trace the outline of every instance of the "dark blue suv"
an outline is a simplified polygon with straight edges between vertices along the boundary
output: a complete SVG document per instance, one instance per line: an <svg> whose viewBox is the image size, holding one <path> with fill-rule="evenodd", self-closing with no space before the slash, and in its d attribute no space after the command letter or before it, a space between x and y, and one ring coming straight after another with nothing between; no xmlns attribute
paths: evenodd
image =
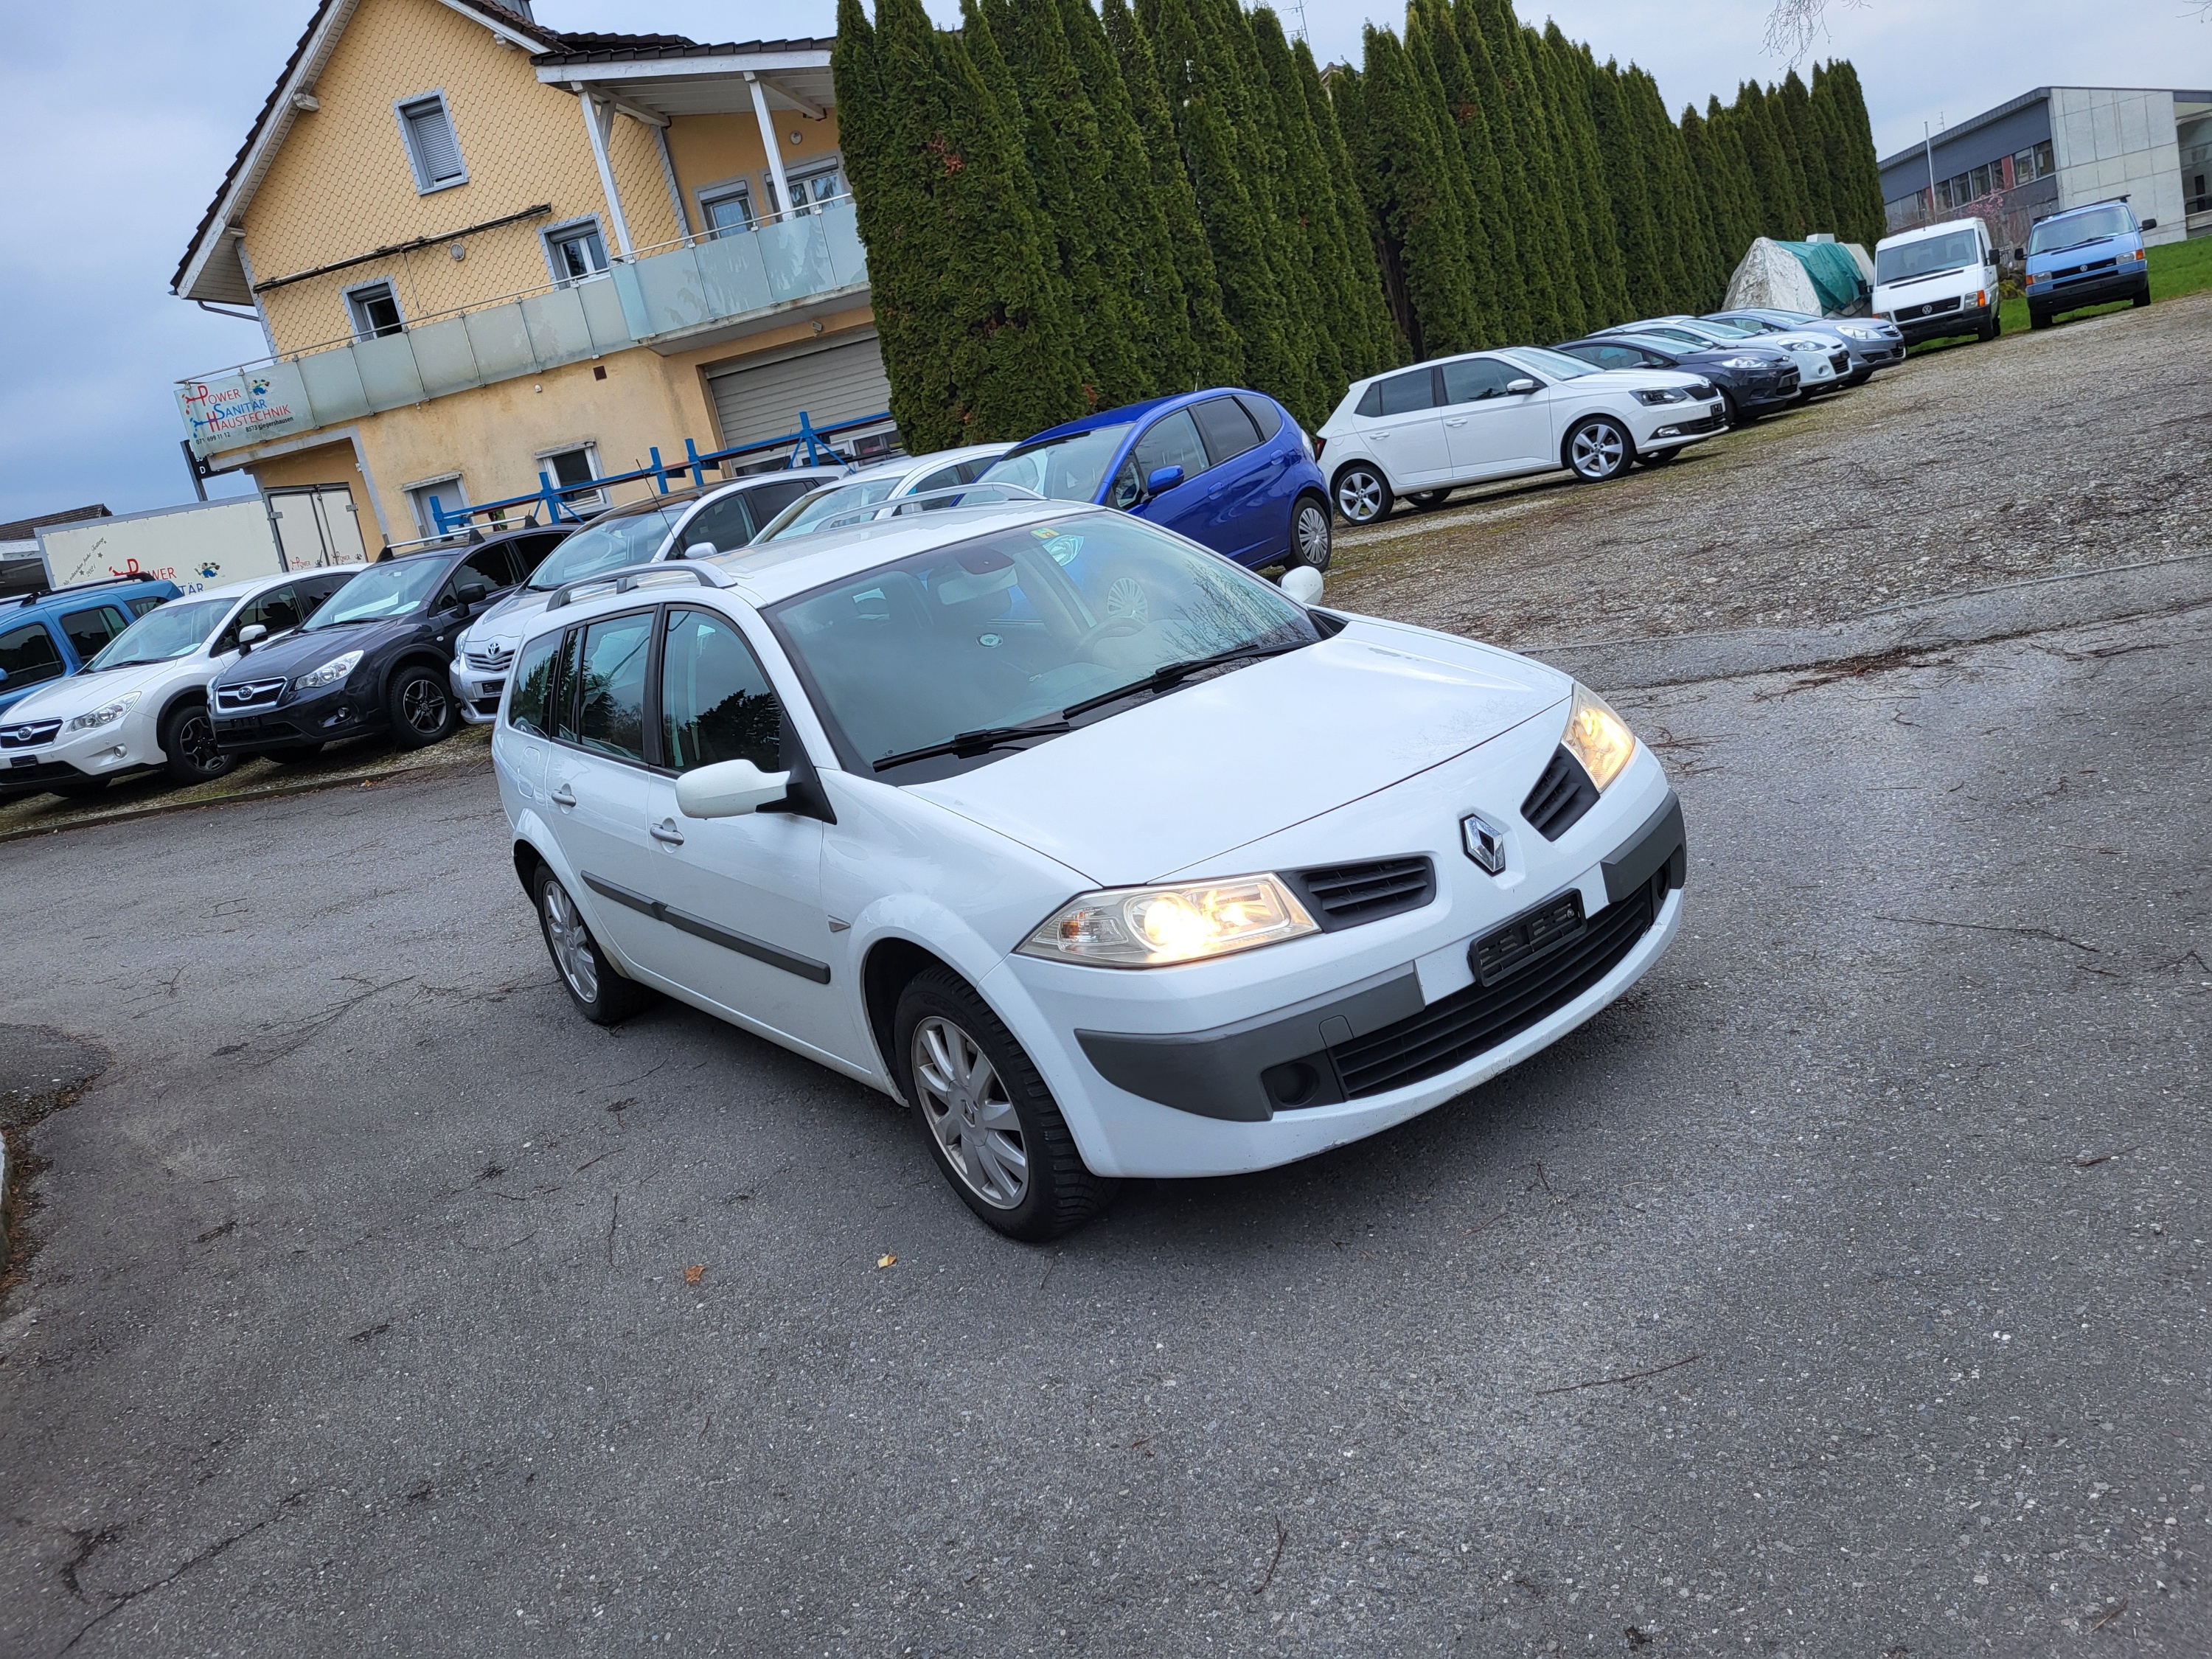
<svg viewBox="0 0 2212 1659"><path fill-rule="evenodd" d="M1326 483L1304 432L1283 407L1267 396L1245 390L1212 389L1123 406L1059 426L1026 440L993 465L980 481L1018 485L1049 498L1109 506L1132 513L1254 568L1277 564L1327 569L1332 545Z"/></svg>
<svg viewBox="0 0 2212 1659"><path fill-rule="evenodd" d="M40 684L76 672L131 622L181 592L174 583L143 574L0 599L0 710L4 710Z"/></svg>

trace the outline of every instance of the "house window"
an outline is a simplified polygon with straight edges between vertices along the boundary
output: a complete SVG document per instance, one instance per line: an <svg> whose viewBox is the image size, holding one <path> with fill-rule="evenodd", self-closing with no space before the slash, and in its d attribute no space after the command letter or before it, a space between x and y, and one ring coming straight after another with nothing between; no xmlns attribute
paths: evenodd
<svg viewBox="0 0 2212 1659"><path fill-rule="evenodd" d="M748 186L742 182L703 189L697 195L701 211L710 238L747 232L756 228Z"/></svg>
<svg viewBox="0 0 2212 1659"><path fill-rule="evenodd" d="M466 183L467 176L445 96L441 91L395 105L418 192L423 194Z"/></svg>
<svg viewBox="0 0 2212 1659"><path fill-rule="evenodd" d="M570 286L607 271L608 258L596 219L555 228L544 234L555 282L562 286Z"/></svg>
<svg viewBox="0 0 2212 1659"><path fill-rule="evenodd" d="M793 213L811 212L823 203L848 193L840 161L835 158L805 165L800 167L786 169L793 196ZM777 200L773 175L764 179L767 199L773 207Z"/></svg>
<svg viewBox="0 0 2212 1659"><path fill-rule="evenodd" d="M2033 148L2036 176L2040 177L2055 172L2055 158L2051 142L2047 140L2038 143Z"/></svg>
<svg viewBox="0 0 2212 1659"><path fill-rule="evenodd" d="M387 281L368 284L345 291L345 299L356 337L365 340L403 332L404 320L392 284Z"/></svg>
<svg viewBox="0 0 2212 1659"><path fill-rule="evenodd" d="M438 507L451 514L467 506L466 493L458 472L409 487L405 490L420 537L434 538L451 533L440 528L432 504L434 497Z"/></svg>
<svg viewBox="0 0 2212 1659"><path fill-rule="evenodd" d="M538 457L540 470L550 477L566 507L580 511L597 508L606 502L605 491L594 489L568 493L574 486L589 484L599 477L595 445L587 444L543 453Z"/></svg>
<svg viewBox="0 0 2212 1659"><path fill-rule="evenodd" d="M1969 199L1978 199L1990 193L1991 187L1990 168L1985 165L1972 169L1971 194Z"/></svg>

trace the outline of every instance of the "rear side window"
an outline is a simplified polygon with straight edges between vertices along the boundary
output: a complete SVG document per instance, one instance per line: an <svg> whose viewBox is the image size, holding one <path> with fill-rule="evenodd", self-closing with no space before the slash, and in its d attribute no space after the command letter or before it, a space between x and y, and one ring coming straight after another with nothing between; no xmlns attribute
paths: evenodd
<svg viewBox="0 0 2212 1659"><path fill-rule="evenodd" d="M1196 405L1193 412L1211 463L1217 466L1255 447L1260 441L1256 428L1239 403L1231 397L1212 398Z"/></svg>
<svg viewBox="0 0 2212 1659"><path fill-rule="evenodd" d="M1237 399L1254 422L1263 442L1272 440L1279 429L1283 417L1281 410L1270 399L1255 394L1237 393Z"/></svg>
<svg viewBox="0 0 2212 1659"><path fill-rule="evenodd" d="M121 608L111 604L66 614L61 619L63 629L80 658L88 661L128 624Z"/></svg>
<svg viewBox="0 0 2212 1659"><path fill-rule="evenodd" d="M297 584L303 614L311 615L322 604L349 581L355 573L347 571L305 577Z"/></svg>
<svg viewBox="0 0 2212 1659"><path fill-rule="evenodd" d="M0 670L8 677L0 687L11 691L62 675L64 665L58 650L45 625L36 622L0 634Z"/></svg>
<svg viewBox="0 0 2212 1659"><path fill-rule="evenodd" d="M538 736L550 736L556 679L563 635L553 633L526 642L519 653L514 670L514 684L509 702L508 721L513 728Z"/></svg>
<svg viewBox="0 0 2212 1659"><path fill-rule="evenodd" d="M576 707L579 691L581 629L570 629L562 636L554 672L555 717L553 735L563 741L574 743L578 740Z"/></svg>
<svg viewBox="0 0 2212 1659"><path fill-rule="evenodd" d="M1358 413L1386 416L1427 410L1437 406L1433 372L1426 368L1378 380L1362 401Z"/></svg>
<svg viewBox="0 0 2212 1659"><path fill-rule="evenodd" d="M159 597L148 597L131 600L126 603L134 617L143 617L165 601Z"/></svg>
<svg viewBox="0 0 2212 1659"><path fill-rule="evenodd" d="M781 705L735 624L716 612L678 610L670 615L663 651L660 702L663 762L677 772L741 757L769 772L781 770Z"/></svg>
<svg viewBox="0 0 2212 1659"><path fill-rule="evenodd" d="M454 572L441 592L434 609L443 610L456 605L476 603L495 592L514 585L515 580L511 562L504 546L490 546L468 556Z"/></svg>
<svg viewBox="0 0 2212 1659"><path fill-rule="evenodd" d="M756 533L779 514L813 487L817 481L811 477L799 477L762 485L744 491L744 496Z"/></svg>
<svg viewBox="0 0 2212 1659"><path fill-rule="evenodd" d="M603 619L584 629L578 673L577 742L585 749L621 759L641 762L645 757L645 690L653 612L645 611Z"/></svg>
<svg viewBox="0 0 2212 1659"><path fill-rule="evenodd" d="M547 532L535 535L519 537L507 544L520 576L526 579L566 537L563 532Z"/></svg>

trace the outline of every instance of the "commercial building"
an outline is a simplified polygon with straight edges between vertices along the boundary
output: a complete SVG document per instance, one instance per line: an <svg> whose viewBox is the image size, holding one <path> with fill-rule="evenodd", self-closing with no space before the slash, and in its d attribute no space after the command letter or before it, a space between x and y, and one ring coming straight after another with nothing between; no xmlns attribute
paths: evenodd
<svg viewBox="0 0 2212 1659"><path fill-rule="evenodd" d="M2158 222L2144 240L2165 243L2212 231L2212 90L2043 87L1959 123L1880 162L1883 197L1892 232L1955 216L1999 198L2004 215L2027 223L2053 212L2125 194L2139 220Z"/></svg>
<svg viewBox="0 0 2212 1659"><path fill-rule="evenodd" d="M708 453L841 423L840 447L864 454L896 442L852 201L841 169L828 39L705 45L679 36L579 34L539 25L525 0L321 0L177 268L172 291L259 327L249 360L179 380L174 392L191 449L211 470L246 470L264 490L346 491L371 546L429 533L433 511L531 494L542 476L570 486L697 450ZM735 458L732 468L781 461L781 449Z"/></svg>

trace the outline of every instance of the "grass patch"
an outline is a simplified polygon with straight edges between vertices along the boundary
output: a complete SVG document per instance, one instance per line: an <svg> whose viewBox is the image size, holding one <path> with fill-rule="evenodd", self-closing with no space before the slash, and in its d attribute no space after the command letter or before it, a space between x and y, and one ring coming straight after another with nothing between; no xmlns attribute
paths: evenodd
<svg viewBox="0 0 2212 1659"><path fill-rule="evenodd" d="M2147 252L2153 303L2212 289L2212 237L2200 237L2187 240L2151 246ZM2014 295L2002 301L1999 315L2004 332L2028 332L2031 325L2026 296ZM2122 301L2063 313L2057 319L2059 324L2131 307L2129 301ZM1925 342L1910 349L1910 356L1972 343L1970 336L1954 339Z"/></svg>

